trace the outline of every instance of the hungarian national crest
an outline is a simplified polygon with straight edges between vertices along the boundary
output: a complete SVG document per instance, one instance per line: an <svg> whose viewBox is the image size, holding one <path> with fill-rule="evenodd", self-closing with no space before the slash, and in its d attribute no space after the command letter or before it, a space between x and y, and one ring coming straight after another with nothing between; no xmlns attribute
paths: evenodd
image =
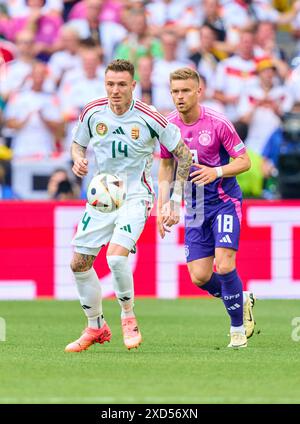
<svg viewBox="0 0 300 424"><path fill-rule="evenodd" d="M140 135L140 131L139 127L135 126L131 128L131 138L135 140L137 140L138 139Z"/></svg>
<svg viewBox="0 0 300 424"><path fill-rule="evenodd" d="M106 135L106 134L108 130L108 128L106 124L101 122L96 125L96 131L98 135L102 136Z"/></svg>

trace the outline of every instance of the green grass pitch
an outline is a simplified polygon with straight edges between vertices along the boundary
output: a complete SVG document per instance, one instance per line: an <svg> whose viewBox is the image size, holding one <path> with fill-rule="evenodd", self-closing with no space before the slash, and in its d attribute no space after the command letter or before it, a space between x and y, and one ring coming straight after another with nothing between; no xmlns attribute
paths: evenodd
<svg viewBox="0 0 300 424"><path fill-rule="evenodd" d="M144 403L179 404L224 403L300 403L300 343L292 340L292 319L300 315L300 300L259 300L255 307L256 333L249 341L247 349L233 350L226 347L228 343L229 321L221 301L214 299L200 299L193 298L173 300L136 299L136 311L144 341L138 350L127 351L122 342L119 315L119 306L115 300L104 300L104 314L113 332L112 342L93 346L87 351L75 354L64 353L65 345L78 337L85 324L85 318L78 302L46 301L0 301L0 316L6 320L6 341L0 342L0 403L124 403L133 404Z"/></svg>

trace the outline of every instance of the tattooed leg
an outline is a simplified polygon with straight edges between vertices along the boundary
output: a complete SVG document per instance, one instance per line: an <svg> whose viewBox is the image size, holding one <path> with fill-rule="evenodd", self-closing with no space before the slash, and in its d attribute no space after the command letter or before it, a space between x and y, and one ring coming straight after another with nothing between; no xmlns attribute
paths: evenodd
<svg viewBox="0 0 300 424"><path fill-rule="evenodd" d="M73 256L71 264L71 268L73 272L84 272L90 270L93 265L94 261L96 257L91 255L83 254L82 254L75 252Z"/></svg>

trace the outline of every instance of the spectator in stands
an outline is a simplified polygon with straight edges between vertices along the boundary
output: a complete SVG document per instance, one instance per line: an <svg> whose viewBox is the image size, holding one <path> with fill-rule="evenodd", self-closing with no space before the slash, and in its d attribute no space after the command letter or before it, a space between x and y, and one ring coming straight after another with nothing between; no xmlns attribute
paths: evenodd
<svg viewBox="0 0 300 424"><path fill-rule="evenodd" d="M62 200L66 200L70 199L79 198L79 188L77 184L70 180L67 170L63 168L58 168L53 171L50 177L48 182L47 189L49 199Z"/></svg>
<svg viewBox="0 0 300 424"><path fill-rule="evenodd" d="M4 0L6 3L8 16L13 17L27 16L30 12L26 0ZM43 13L47 14L60 15L62 11L62 0L44 0L44 4L42 9ZM69 0L64 0L67 1Z"/></svg>
<svg viewBox="0 0 300 424"><path fill-rule="evenodd" d="M25 0L28 8L28 14L21 16L17 16L13 18L8 18L3 21L2 19L2 25L4 28L4 34L7 39L14 41L18 33L23 30L27 30L31 32L34 38L34 43L32 46L35 56L42 60L48 61L49 57L56 49L56 42L58 37L59 29L62 24L62 18L56 14L47 14L42 10L46 0Z"/></svg>
<svg viewBox="0 0 300 424"><path fill-rule="evenodd" d="M81 59L79 54L80 46L80 40L78 32L73 28L66 23L61 29L59 38L58 42L59 46L59 51L55 52L51 57L49 63L49 68L52 76L58 86L61 82L62 78L66 71L79 68L81 65Z"/></svg>
<svg viewBox="0 0 300 424"><path fill-rule="evenodd" d="M66 124L66 132L63 150L69 152L70 146L72 142L72 131L80 113L84 106L91 101L106 96L104 85L104 68L99 56L96 48L90 49L81 49L81 55L82 67L65 73L59 92L59 97L65 124Z"/></svg>
<svg viewBox="0 0 300 424"><path fill-rule="evenodd" d="M47 186L47 190L49 198L50 199L54 199L57 192L58 186L61 181L64 181L69 180L68 171L64 168L56 168L52 173L49 178Z"/></svg>
<svg viewBox="0 0 300 424"><path fill-rule="evenodd" d="M158 0L146 2L146 10L147 22L152 35L159 36L161 35L164 28L169 25L172 25L172 30L180 37L184 36L190 29L198 27L202 19L202 2L181 0L183 1L171 0Z"/></svg>
<svg viewBox="0 0 300 424"><path fill-rule="evenodd" d="M258 79L248 86L241 98L238 110L240 120L248 125L248 134L245 141L247 148L261 155L268 139L273 132L280 126L282 114L292 109L293 102L288 93L286 86L280 84L276 78L276 68L271 58L265 58L257 63Z"/></svg>
<svg viewBox="0 0 300 424"><path fill-rule="evenodd" d="M55 195L55 199L60 201L67 200L76 199L75 194L73 190L72 184L67 180L60 182L58 185L57 191Z"/></svg>
<svg viewBox="0 0 300 424"><path fill-rule="evenodd" d="M257 25L255 36L255 41L254 54L256 58L268 57L272 59L279 75L283 80L287 77L289 70L288 65L286 61L286 56L284 52L278 45L276 39L276 26L273 22L267 21L260 21Z"/></svg>
<svg viewBox="0 0 300 424"><path fill-rule="evenodd" d="M203 106L208 107L220 113L224 113L224 107L222 103L216 100L212 97L210 95L207 89L207 85L205 76L199 74L201 91L200 94L199 101Z"/></svg>
<svg viewBox="0 0 300 424"><path fill-rule="evenodd" d="M98 47L99 52L103 54L105 63L109 62L113 55L114 50L117 44L121 42L127 33L126 29L119 23L109 21L99 22L99 15L101 14L103 5L103 0L85 0L84 4L85 6L85 14L80 18L72 19L72 12L69 17L69 22L78 32L81 40L92 40L94 45Z"/></svg>
<svg viewBox="0 0 300 424"><path fill-rule="evenodd" d="M246 88L247 84L256 78L256 64L254 56L254 35L252 31L242 31L240 38L240 43L237 52L231 57L220 62L217 66L215 80L215 98L225 106L225 112L227 116L233 123L238 119L237 108L240 96Z"/></svg>
<svg viewBox="0 0 300 424"><path fill-rule="evenodd" d="M69 18L71 12L78 3L81 3L80 0L63 0L63 5L62 16L65 23Z"/></svg>
<svg viewBox="0 0 300 424"><path fill-rule="evenodd" d="M229 41L236 45L239 43L239 32L242 30L254 28L256 22L263 21L270 21L280 25L290 23L295 17L299 11L300 3L299 1L294 2L290 11L283 13L278 12L273 6L271 0L231 0L223 3L223 14L226 30L228 34Z"/></svg>
<svg viewBox="0 0 300 424"><path fill-rule="evenodd" d="M152 81L153 63L153 59L150 55L139 58L137 71L139 75L139 81L137 84L134 92L134 96L138 98L147 104L151 105L153 101L152 100Z"/></svg>
<svg viewBox="0 0 300 424"><path fill-rule="evenodd" d="M221 42L224 42L226 39L226 30L224 22L222 17L221 8L218 0L203 0L203 8L204 18L203 25L207 25L214 29L216 34L216 39Z"/></svg>
<svg viewBox="0 0 300 424"><path fill-rule="evenodd" d="M34 41L34 37L30 31L25 30L18 33L16 37L16 45L17 51L15 60L7 64L6 68L5 73L1 82L0 89L0 93L4 100L7 101L10 95L19 90L23 88L28 77L31 73L34 60L34 53L32 47Z"/></svg>
<svg viewBox="0 0 300 424"><path fill-rule="evenodd" d="M31 75L31 87L26 90L18 92L9 99L5 112L5 122L7 127L15 130L15 134L12 141L12 147L15 157L23 157L35 155L49 155L56 150L56 140L62 137L64 128L59 106L58 101L56 97L43 91L44 82L47 75L47 68L45 64L41 62L36 62L33 67Z"/></svg>
<svg viewBox="0 0 300 424"><path fill-rule="evenodd" d="M0 29L0 63L7 63L11 62L14 58L16 54L16 51L14 43L8 41L1 38L1 26Z"/></svg>
<svg viewBox="0 0 300 424"><path fill-rule="evenodd" d="M155 60L153 65L152 80L153 85L152 88L152 96L153 104L161 113L166 114L173 110L174 106L170 92L170 87L169 77L170 73L179 68L189 66L194 67L193 62L183 62L178 60L176 55L178 44L178 38L176 34L170 30L164 32L161 36L161 41L163 52L163 58Z"/></svg>
<svg viewBox="0 0 300 424"><path fill-rule="evenodd" d="M163 56L163 52L160 40L151 36L147 25L145 9L143 9L132 7L128 13L126 20L126 25L129 31L127 36L117 47L114 54L115 58L130 60L134 65L137 70L137 64L140 58L144 56L151 56L154 58L160 58ZM138 79L138 74L136 74L134 78Z"/></svg>
<svg viewBox="0 0 300 424"><path fill-rule="evenodd" d="M265 160L267 164L269 175L271 175L274 170L278 168L278 165L280 153L291 153L296 152L300 153L300 103L296 103L292 108L291 113L287 113L282 116L282 122L280 126L271 134L265 145L263 150L262 155Z"/></svg>
<svg viewBox="0 0 300 424"><path fill-rule="evenodd" d="M289 75L286 81L289 93L293 98L295 103L300 103L300 57L298 63Z"/></svg>
<svg viewBox="0 0 300 424"><path fill-rule="evenodd" d="M214 30L208 25L203 25L200 29L200 44L198 50L190 56L190 60L194 62L199 74L205 76L207 91L209 92L206 94L212 96L214 89L214 82L216 69L219 59L216 54L215 50L216 34Z"/></svg>
<svg viewBox="0 0 300 424"><path fill-rule="evenodd" d="M120 23L121 22L121 18L123 6L124 1L112 0L98 0L98 2L101 6L100 11L98 15L98 19L99 23L101 22L108 21ZM87 1L83 0L79 1L77 0L76 4L72 8L69 15L69 19L86 19L87 13Z"/></svg>

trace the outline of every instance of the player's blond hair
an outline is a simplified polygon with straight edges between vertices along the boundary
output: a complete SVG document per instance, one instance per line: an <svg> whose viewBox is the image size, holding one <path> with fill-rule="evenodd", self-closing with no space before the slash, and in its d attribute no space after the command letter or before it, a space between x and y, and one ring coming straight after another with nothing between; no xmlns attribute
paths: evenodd
<svg viewBox="0 0 300 424"><path fill-rule="evenodd" d="M108 71L119 72L128 72L132 77L133 79L135 71L134 66L132 63L127 60L121 59L116 59L109 63L107 67L106 66L105 75Z"/></svg>
<svg viewBox="0 0 300 424"><path fill-rule="evenodd" d="M180 68L176 70L170 74L170 82L172 82L174 80L183 80L192 79L196 81L198 83L200 83L200 78L198 72L188 67L183 67L185 68Z"/></svg>

